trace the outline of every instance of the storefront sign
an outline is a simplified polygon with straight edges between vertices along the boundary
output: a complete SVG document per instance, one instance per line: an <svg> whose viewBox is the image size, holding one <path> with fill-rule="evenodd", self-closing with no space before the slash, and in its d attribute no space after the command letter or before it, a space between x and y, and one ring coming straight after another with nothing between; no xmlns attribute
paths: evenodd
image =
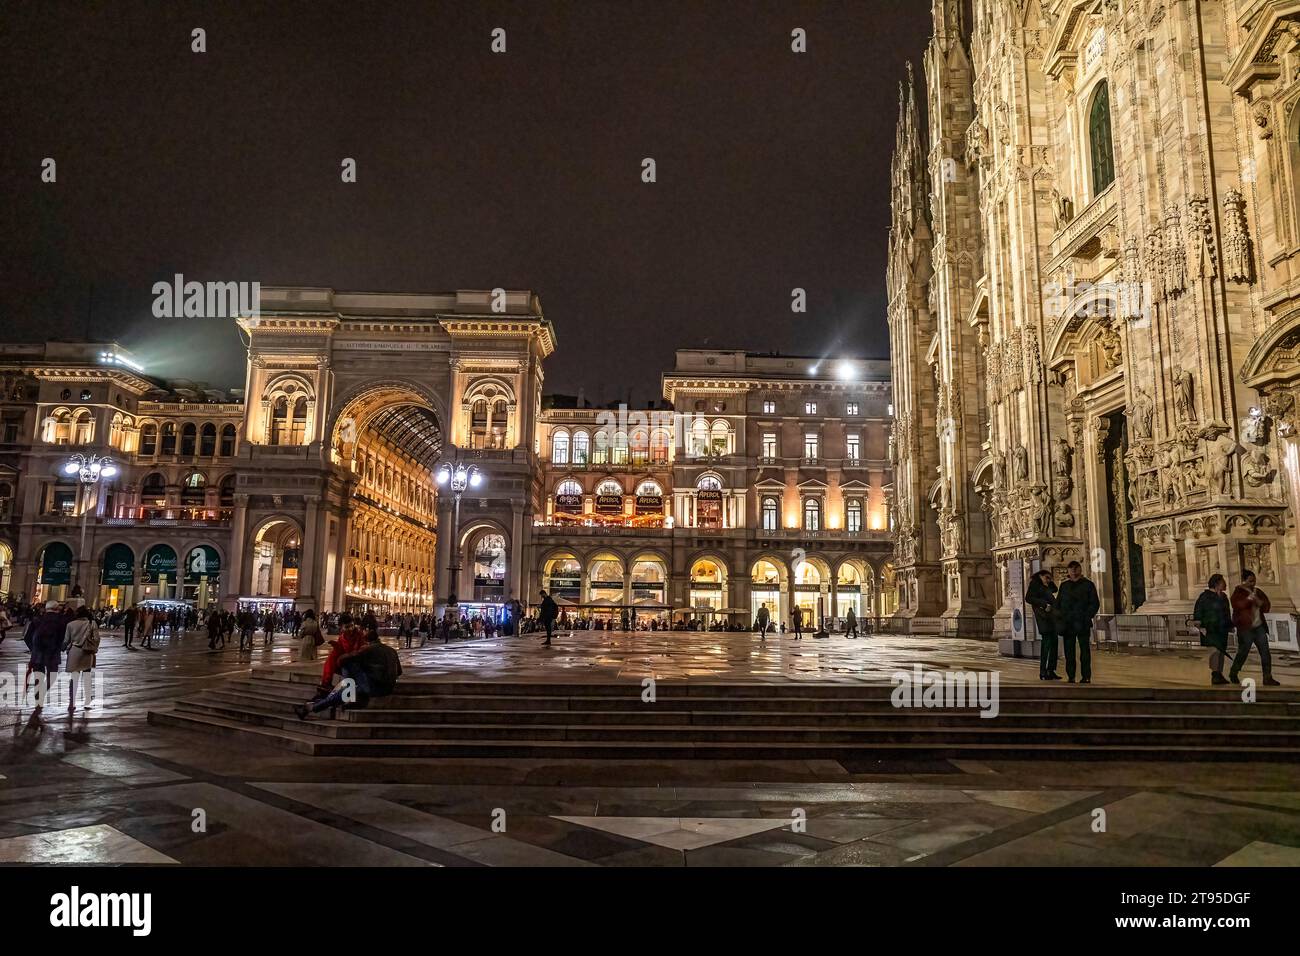
<svg viewBox="0 0 1300 956"><path fill-rule="evenodd" d="M133 550L126 545L118 543L110 546L105 552L102 560L101 583L107 586L117 586L130 585L134 583L134 576L135 556Z"/></svg>
<svg viewBox="0 0 1300 956"><path fill-rule="evenodd" d="M636 495L635 506L637 513L652 513L662 511L663 505L663 495Z"/></svg>
<svg viewBox="0 0 1300 956"><path fill-rule="evenodd" d="M186 559L185 568L185 583L197 583L204 577L212 578L217 576L221 569L220 554L212 547L204 545L200 545L191 550Z"/></svg>
<svg viewBox="0 0 1300 956"><path fill-rule="evenodd" d="M43 552L41 568L41 585L65 585L71 582L72 551L68 546L58 542L47 545Z"/></svg>
<svg viewBox="0 0 1300 956"><path fill-rule="evenodd" d="M702 489L697 491L697 500L700 502L720 502L722 498L722 491L715 489Z"/></svg>
<svg viewBox="0 0 1300 956"><path fill-rule="evenodd" d="M175 581L177 569L177 558L175 550L166 545L156 545L146 554L141 576L142 583L158 583L164 575L170 581Z"/></svg>
<svg viewBox="0 0 1300 956"><path fill-rule="evenodd" d="M583 505L582 495L578 494L556 494L556 510L574 513L580 513Z"/></svg>
<svg viewBox="0 0 1300 956"><path fill-rule="evenodd" d="M599 494L596 497L596 511L604 513L617 513L622 511L623 507L623 495Z"/></svg>

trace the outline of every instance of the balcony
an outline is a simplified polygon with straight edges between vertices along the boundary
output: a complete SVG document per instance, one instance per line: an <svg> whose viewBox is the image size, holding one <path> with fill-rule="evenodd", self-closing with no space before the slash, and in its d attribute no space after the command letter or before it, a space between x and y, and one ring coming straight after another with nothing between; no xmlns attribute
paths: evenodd
<svg viewBox="0 0 1300 956"><path fill-rule="evenodd" d="M815 531L800 529L779 529L775 530L759 530L754 532L759 539L782 540L875 541L888 542L894 539L893 532L886 530L870 530L850 531L839 529L826 529Z"/></svg>

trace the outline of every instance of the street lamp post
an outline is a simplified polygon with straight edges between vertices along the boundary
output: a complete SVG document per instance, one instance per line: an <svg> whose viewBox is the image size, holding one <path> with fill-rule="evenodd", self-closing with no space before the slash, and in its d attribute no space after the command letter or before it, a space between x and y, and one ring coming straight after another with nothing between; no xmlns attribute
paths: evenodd
<svg viewBox="0 0 1300 956"><path fill-rule="evenodd" d="M65 464L63 470L66 475L77 475L80 481L79 494L81 513L80 541L72 597L83 597L83 590L80 582L82 565L86 559L85 551L86 545L87 519L89 508L87 500L90 489L97 485L101 478L110 480L117 472L117 468L110 457L94 455L87 456L80 453L74 453Z"/></svg>
<svg viewBox="0 0 1300 956"><path fill-rule="evenodd" d="M485 474L475 465L465 463L459 459L442 462L436 469L435 480L439 487L449 489L453 497L453 515L450 544L451 554L448 570L449 574L448 607L454 607L458 602L459 573L461 568L459 541L459 518L461 495L470 487L479 488L485 480Z"/></svg>

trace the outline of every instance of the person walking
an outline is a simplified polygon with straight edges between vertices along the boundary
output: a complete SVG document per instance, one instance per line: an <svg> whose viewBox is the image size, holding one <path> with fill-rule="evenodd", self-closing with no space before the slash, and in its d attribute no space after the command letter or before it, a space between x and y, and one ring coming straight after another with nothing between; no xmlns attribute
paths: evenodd
<svg viewBox="0 0 1300 956"><path fill-rule="evenodd" d="M92 701L92 695L89 674L94 669L100 642L99 632L90 609L83 605L77 609L73 618L66 626L63 650L67 653L66 670L69 675L68 708L69 714L75 710L78 685L84 685L83 698L88 710Z"/></svg>
<svg viewBox="0 0 1300 956"><path fill-rule="evenodd" d="M1034 576L1025 595L1025 602L1032 608L1040 642L1040 680L1061 680L1056 672L1058 653L1058 621L1059 613L1057 589L1050 569L1040 569Z"/></svg>
<svg viewBox="0 0 1300 956"><path fill-rule="evenodd" d="M539 614L539 619L545 628L546 636L543 646L551 646L555 622L559 612L558 605L546 590L542 589L540 593L542 598Z"/></svg>
<svg viewBox="0 0 1300 956"><path fill-rule="evenodd" d="M796 640L802 640L803 614L803 609L796 604L791 611L791 621Z"/></svg>
<svg viewBox="0 0 1300 956"><path fill-rule="evenodd" d="M142 612L138 627L141 640L141 648L146 648L151 649L156 617L151 608L145 607Z"/></svg>
<svg viewBox="0 0 1300 956"><path fill-rule="evenodd" d="M30 638L31 655L24 683L24 695L26 691L27 681L32 673L37 674L39 682L36 709L43 707L45 697L59 670L69 617L64 606L57 601L52 600L46 603L44 613L33 619Z"/></svg>
<svg viewBox="0 0 1300 956"><path fill-rule="evenodd" d="M770 613L766 605L760 605L756 615L756 622L758 626L760 635L760 640L765 642L765 637L770 624Z"/></svg>
<svg viewBox="0 0 1300 956"><path fill-rule="evenodd" d="M1233 625L1231 605L1226 594L1226 578L1221 574L1215 573L1209 580L1206 588L1197 599L1192 616L1194 624L1199 628L1201 646L1213 648L1209 658L1212 685L1221 685L1229 683L1222 673L1228 645L1228 634Z"/></svg>
<svg viewBox="0 0 1300 956"><path fill-rule="evenodd" d="M223 613L219 610L213 610L208 616L206 624L209 637L208 649L212 650L216 650L217 641L220 641L224 649L224 626Z"/></svg>
<svg viewBox="0 0 1300 956"><path fill-rule="evenodd" d="M858 619L854 609L851 605L847 610L845 621L845 629L847 637L852 638L858 638Z"/></svg>
<svg viewBox="0 0 1300 956"><path fill-rule="evenodd" d="M1077 561L1071 561L1067 568L1067 580L1060 584L1057 595L1060 618L1060 630L1064 646L1065 662L1068 682L1075 683L1075 645L1078 644L1080 683L1091 684L1091 653L1090 644L1093 619L1101 607L1094 583L1083 575L1081 564Z"/></svg>
<svg viewBox="0 0 1300 956"><path fill-rule="evenodd" d="M304 612L302 623L299 627L299 661L317 660L317 648L325 643L314 610L309 609Z"/></svg>
<svg viewBox="0 0 1300 956"><path fill-rule="evenodd" d="M134 649L133 645L136 628L140 613L138 605L133 605L126 610L124 618L124 647L128 649Z"/></svg>
<svg viewBox="0 0 1300 956"><path fill-rule="evenodd" d="M247 643L247 649L251 652L253 645L253 639L256 626L256 618L251 610L244 610L239 612L238 625L240 632L240 640L239 649L242 653Z"/></svg>
<svg viewBox="0 0 1300 956"><path fill-rule="evenodd" d="M1251 570L1244 570L1242 581L1234 590L1231 599L1233 618L1237 633L1238 648L1231 665L1228 679L1233 683L1239 683L1239 674L1246 662L1253 645L1258 649L1263 675L1263 684L1270 686L1279 686L1279 682L1273 679L1267 625L1265 616L1271 610L1271 603L1266 593L1257 587L1256 575Z"/></svg>

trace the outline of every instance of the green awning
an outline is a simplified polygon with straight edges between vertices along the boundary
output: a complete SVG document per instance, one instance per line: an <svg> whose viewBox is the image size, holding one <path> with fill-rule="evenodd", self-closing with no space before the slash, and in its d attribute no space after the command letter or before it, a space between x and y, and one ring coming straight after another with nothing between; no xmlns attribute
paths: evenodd
<svg viewBox="0 0 1300 956"><path fill-rule="evenodd" d="M53 542L45 547L42 554L40 583L44 585L65 585L71 583L71 572L73 557L70 547L60 542Z"/></svg>
<svg viewBox="0 0 1300 956"><path fill-rule="evenodd" d="M103 554L101 571L101 584L108 586L130 585L134 583L135 554L129 546L121 543L112 544Z"/></svg>

